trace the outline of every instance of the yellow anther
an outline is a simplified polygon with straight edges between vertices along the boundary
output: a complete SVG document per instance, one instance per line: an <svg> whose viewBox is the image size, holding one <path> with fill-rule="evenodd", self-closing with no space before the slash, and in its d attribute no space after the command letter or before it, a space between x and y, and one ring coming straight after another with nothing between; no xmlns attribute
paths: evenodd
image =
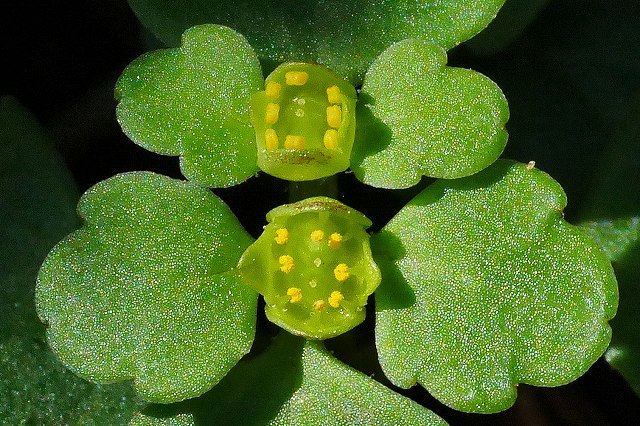
<svg viewBox="0 0 640 426"><path fill-rule="evenodd" d="M281 85L279 83L272 81L271 81L266 84L265 90L266 96L272 99L274 99L278 97L280 93L281 89Z"/></svg>
<svg viewBox="0 0 640 426"><path fill-rule="evenodd" d="M280 270L285 273L287 273L291 272L294 268L294 260L292 256L288 255L281 255L278 260L280 265Z"/></svg>
<svg viewBox="0 0 640 426"><path fill-rule="evenodd" d="M327 107L326 112L327 118L327 122L329 126L335 128L339 128L341 124L342 118L342 111L340 105L334 105Z"/></svg>
<svg viewBox="0 0 640 426"><path fill-rule="evenodd" d="M350 274L350 272L349 268L346 264L342 263L337 265L334 269L334 275L337 281L341 282L345 281L349 278Z"/></svg>
<svg viewBox="0 0 640 426"><path fill-rule="evenodd" d="M330 235L328 243L329 247L334 248L332 249L337 249L341 247L343 236L339 233L335 232Z"/></svg>
<svg viewBox="0 0 640 426"><path fill-rule="evenodd" d="M290 303L295 303L299 302L302 298L302 292L300 288L292 287L287 290L287 294L290 298Z"/></svg>
<svg viewBox="0 0 640 426"><path fill-rule="evenodd" d="M320 311L324 309L325 307L325 303L324 301L320 299L321 300L316 300L313 304L313 309L316 311Z"/></svg>
<svg viewBox="0 0 640 426"><path fill-rule="evenodd" d="M290 71L285 74L285 80L287 85L294 86L302 86L306 84L309 76L307 72L301 71Z"/></svg>
<svg viewBox="0 0 640 426"><path fill-rule="evenodd" d="M328 101L333 104L340 103L340 89L335 85L326 89Z"/></svg>
<svg viewBox="0 0 640 426"><path fill-rule="evenodd" d="M338 145L338 131L334 129L329 129L325 132L323 141L326 148L332 150L336 150Z"/></svg>
<svg viewBox="0 0 640 426"><path fill-rule="evenodd" d="M274 124L278 121L279 117L280 105L273 103L268 103L266 107L265 118L265 123L270 124Z"/></svg>
<svg viewBox="0 0 640 426"><path fill-rule="evenodd" d="M265 132L265 144L267 149L270 150L274 150L278 148L279 144L279 142L277 134L274 129L267 129Z"/></svg>
<svg viewBox="0 0 640 426"><path fill-rule="evenodd" d="M288 242L289 238L289 233L287 229L285 228L281 228L276 230L276 236L274 239L277 244L282 245L286 244Z"/></svg>
<svg viewBox="0 0 640 426"><path fill-rule="evenodd" d="M339 291L333 291L330 295L328 299L329 304L334 308L339 308L340 304L344 298L343 294Z"/></svg>
<svg viewBox="0 0 640 426"><path fill-rule="evenodd" d="M310 236L311 240L317 242L321 241L324 237L324 232L321 230L314 230L311 234Z"/></svg>
<svg viewBox="0 0 640 426"><path fill-rule="evenodd" d="M285 141L284 145L285 149L304 149L304 144L305 142L304 137L300 136L292 135L287 135L285 139Z"/></svg>

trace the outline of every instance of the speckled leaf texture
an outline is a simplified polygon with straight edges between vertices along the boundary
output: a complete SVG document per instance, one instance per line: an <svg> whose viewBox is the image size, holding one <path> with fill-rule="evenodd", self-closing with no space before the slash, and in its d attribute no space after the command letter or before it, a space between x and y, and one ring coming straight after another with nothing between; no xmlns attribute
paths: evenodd
<svg viewBox="0 0 640 426"><path fill-rule="evenodd" d="M257 173L255 135L249 119L249 100L252 93L262 88L263 81L259 61L252 49L243 37L231 29L215 25L201 25L185 31L180 48L161 50L142 55L126 68L117 83L115 93L118 100L117 117L125 133L135 142L145 148L163 155L179 155L181 170L187 178L208 187L228 187L242 182Z"/></svg>
<svg viewBox="0 0 640 426"><path fill-rule="evenodd" d="M222 382L205 395L197 399L167 406L151 406L142 411L150 421L139 425L170 424L174 423L151 423L154 419L168 421L187 415L193 415L193 425L221 424L242 426L283 425L367 425L442 425L447 424L430 411L411 400L396 393L370 378L346 365L331 355L320 342L304 340L283 332L273 342L268 349L256 357L238 364Z"/></svg>
<svg viewBox="0 0 640 426"><path fill-rule="evenodd" d="M396 385L406 388L418 383L449 407L468 412L498 412L514 404L518 382L547 387L568 383L585 372L607 348L611 334L607 321L615 315L618 297L616 281L610 263L594 242L578 229L564 221L562 214L566 198L559 184L543 172L519 163L501 160L479 174L464 179L436 182L413 199L371 240L383 275L382 283L376 294L376 341L381 365L388 378Z"/></svg>
<svg viewBox="0 0 640 426"><path fill-rule="evenodd" d="M451 48L480 32L496 15L505 0L441 0L434 2L421 1L357 0L353 1L333 0L300 1L284 0L221 0L217 1L197 0L129 0L130 5L140 20L161 40L170 46L178 45L180 33L190 26L208 22L226 25L245 35L260 57L275 63L287 61L302 61L322 63L350 80L353 84L358 85L372 60L391 44L407 38L418 37L432 41L447 49Z"/></svg>
<svg viewBox="0 0 640 426"><path fill-rule="evenodd" d="M46 344L44 327L37 318L33 297L38 269L50 248L78 225L74 209L78 196L74 181L46 131L16 99L4 95L0 100L0 425L60 425L93 424L125 425L136 406L133 389L127 384L104 387L87 382L77 377L59 362Z"/></svg>
<svg viewBox="0 0 640 426"><path fill-rule="evenodd" d="M63 362L82 377L102 384L132 379L140 396L149 401L170 402L198 396L216 384L251 347L255 329L257 295L239 282L238 278L229 272L251 240L227 206L209 191L188 183L148 172L134 172L115 176L98 184L85 193L77 207L85 225L61 242L50 252L39 273L36 291L36 302L41 319L48 324L47 334L50 346Z"/></svg>
<svg viewBox="0 0 640 426"><path fill-rule="evenodd" d="M351 167L358 179L369 185L385 188L405 188L415 185L423 175L450 179L471 175L493 163L503 151L508 137L504 127L509 117L507 101L498 86L485 76L471 70L446 66L447 56L444 50L431 42L419 40L405 40L392 46L378 57L366 75L360 97L363 101L358 104L357 128Z"/></svg>

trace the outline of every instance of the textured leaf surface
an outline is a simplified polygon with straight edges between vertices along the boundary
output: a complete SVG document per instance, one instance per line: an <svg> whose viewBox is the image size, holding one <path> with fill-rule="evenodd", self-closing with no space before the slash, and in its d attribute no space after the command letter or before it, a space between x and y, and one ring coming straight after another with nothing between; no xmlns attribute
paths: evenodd
<svg viewBox="0 0 640 426"><path fill-rule="evenodd" d="M257 172L255 134L249 122L249 100L251 94L262 88L262 76L259 62L252 49L241 35L228 28L212 25L201 25L185 31L180 48L150 52L138 58L125 69L116 86L116 97L119 101L117 116L124 131L133 141L147 149L165 155L180 155L181 169L186 177L201 184L213 187L224 187L238 184Z"/></svg>
<svg viewBox="0 0 640 426"><path fill-rule="evenodd" d="M486 77L471 70L446 66L446 52L433 43L419 40L407 40L391 46L374 63L365 76L358 113L356 139L352 156L352 169L360 181L373 186L387 188L405 188L416 184L424 174L431 177L456 178L470 175L485 168L499 157L507 143L507 133L504 127L509 115L507 102L498 86Z"/></svg>
<svg viewBox="0 0 640 426"><path fill-rule="evenodd" d="M446 423L427 409L385 387L367 376L345 365L328 353L321 343L309 341L303 346L303 340L283 333L266 352L247 362L242 362L217 386L203 397L170 406L151 406L144 412L149 416L164 419L176 418L178 414L193 413L196 425L216 424L233 425L388 425L392 424L415 425L438 425Z"/></svg>
<svg viewBox="0 0 640 426"><path fill-rule="evenodd" d="M611 265L593 241L562 219L562 211L567 201L559 184L542 172L518 163L500 161L475 176L454 181L440 181L430 186L404 207L371 242L384 277L376 296L376 341L382 367L389 379L399 386L408 387L418 382L445 404L462 411L493 412L508 408L515 400L517 383L551 386L567 383L585 372L607 348L611 332L607 322L616 312L617 288Z"/></svg>
<svg viewBox="0 0 640 426"><path fill-rule="evenodd" d="M126 424L135 407L134 392L128 384L104 388L84 381L62 366L45 343L44 327L37 318L33 297L38 268L50 248L78 224L74 209L78 195L72 178L45 131L25 109L13 98L4 97L0 99L0 424L14 425L23 424L51 425L58 424Z"/></svg>
<svg viewBox="0 0 640 426"><path fill-rule="evenodd" d="M188 183L145 172L119 175L94 186L81 199L78 209L86 224L57 245L48 256L40 271L36 293L36 300L40 316L48 325L49 343L62 361L80 375L93 381L106 383L132 379L142 397L150 401L170 402L200 395L220 380L251 347L255 325L256 295L229 272L251 240L226 205L209 191Z"/></svg>
<svg viewBox="0 0 640 426"><path fill-rule="evenodd" d="M181 32L192 25L209 22L226 25L245 35L261 58L276 62L293 61L319 62L348 78L353 84L358 84L372 60L390 44L410 37L419 37L433 41L446 48L450 48L470 38L484 28L496 15L505 0L445 0L436 2L412 1L359 0L346 2L339 0L324 0L309 2L271 0L258 2L250 0L231 1L223 0L214 2L202 0L177 1L153 0L129 0L130 5L139 18L153 33L170 46L177 45Z"/></svg>

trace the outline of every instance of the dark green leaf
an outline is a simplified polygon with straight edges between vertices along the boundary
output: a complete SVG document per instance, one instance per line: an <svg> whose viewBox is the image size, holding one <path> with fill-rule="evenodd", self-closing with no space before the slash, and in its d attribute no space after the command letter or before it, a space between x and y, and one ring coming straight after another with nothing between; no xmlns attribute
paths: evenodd
<svg viewBox="0 0 640 426"><path fill-rule="evenodd" d="M49 343L62 361L80 375L93 381L104 383L133 379L140 395L149 401L170 402L200 395L217 383L251 347L255 327L256 295L229 272L251 240L226 205L210 192L189 183L146 172L137 172L119 175L96 185L82 197L78 209L85 222L84 226L57 245L48 256L39 274L36 298L40 316L48 325Z"/></svg>
<svg viewBox="0 0 640 426"><path fill-rule="evenodd" d="M445 404L462 411L495 412L508 408L515 400L517 382L545 386L556 386L573 380L585 372L607 348L611 334L607 321L616 313L617 287L610 263L591 239L563 220L562 212L567 200L558 183L533 167L506 161L500 161L481 173L465 179L436 182L411 201L371 242L384 277L376 296L377 321L376 336L381 365L387 376L396 386L409 387L418 382Z"/></svg>
<svg viewBox="0 0 640 426"><path fill-rule="evenodd" d="M328 353L321 343L309 341L303 346L303 340L283 333L266 352L249 361L240 363L222 382L206 395L196 400L170 406L151 406L144 413L157 418L175 419L177 414L193 413L196 425L340 425L428 425L445 424L442 419L409 399L399 395L370 378L342 363Z"/></svg>
<svg viewBox="0 0 640 426"><path fill-rule="evenodd" d="M406 40L392 46L378 57L367 73L362 90L357 123L356 140L352 157L352 168L359 180L372 186L388 188L405 188L416 184L423 175L434 177L455 178L474 174L495 161L502 152L507 142L507 133L504 127L509 115L507 102L498 86L486 77L474 71L446 66L446 52L433 43L417 40Z"/></svg>
<svg viewBox="0 0 640 426"><path fill-rule="evenodd" d="M243 37L231 29L214 25L203 25L186 30L180 48L150 52L138 58L125 69L116 86L116 97L119 101L117 116L124 131L133 141L147 149L165 155L180 155L182 173L188 178L206 186L223 187L239 184L257 172L255 134L249 121L249 101L251 94L261 89L263 84L260 65L254 52Z"/></svg>
<svg viewBox="0 0 640 426"><path fill-rule="evenodd" d="M46 425L75 424L126 424L136 404L132 387L125 385L103 388L82 380L62 366L44 342L44 327L37 318L33 297L37 271L48 250L61 238L78 225L74 209L78 195L73 179L45 131L28 112L14 98L4 97L0 99L0 424L14 425L23 424Z"/></svg>
<svg viewBox="0 0 640 426"><path fill-rule="evenodd" d="M446 48L451 48L477 34L495 17L504 0L446 0L433 3L415 0L408 1L360 0L353 1L323 0L310 2L269 0L257 2L250 0L223 0L214 2L203 0L178 1L154 0L129 0L129 4L144 24L169 46L177 45L181 32L193 25L210 22L226 25L245 35L261 58L276 62L293 61L319 62L348 78L354 85L359 83L372 60L392 43L411 37L418 37L430 40Z"/></svg>

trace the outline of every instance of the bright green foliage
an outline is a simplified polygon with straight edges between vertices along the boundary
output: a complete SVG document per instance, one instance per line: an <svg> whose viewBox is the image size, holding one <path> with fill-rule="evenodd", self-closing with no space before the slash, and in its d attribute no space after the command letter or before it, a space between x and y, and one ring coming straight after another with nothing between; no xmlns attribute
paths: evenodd
<svg viewBox="0 0 640 426"><path fill-rule="evenodd" d="M191 426L196 424L192 414L179 414L169 417L154 417L145 415L140 413L136 413L130 422L130 426Z"/></svg>
<svg viewBox="0 0 640 426"><path fill-rule="evenodd" d="M133 379L137 390L142 397L150 401L171 402L200 395L220 380L251 347L255 326L256 295L229 272L251 240L226 205L210 192L189 183L146 172L138 172L119 175L97 184L82 197L77 210L86 224L58 244L49 254L40 271L36 291L36 302L41 319L48 324L49 344L63 362L81 376L93 381L104 383Z"/></svg>
<svg viewBox="0 0 640 426"><path fill-rule="evenodd" d="M335 200L325 197L316 197L275 208L267 214L268 224L260 237L242 256L238 265L238 269L244 281L263 295L266 303L265 311L268 319L294 334L313 339L326 339L348 331L364 320L367 298L376 288L380 281L380 272L371 255L369 236L364 230L372 224L365 216Z"/></svg>
<svg viewBox="0 0 640 426"><path fill-rule="evenodd" d="M361 94L362 103L358 109L356 142L352 159L352 168L360 181L373 186L387 188L405 188L416 184L423 175L450 179L471 175L488 166L500 156L507 142L507 133L504 126L509 117L507 101L498 86L483 75L471 70L446 66L446 51L431 42L416 40L406 40L392 46L379 56L366 74Z"/></svg>
<svg viewBox="0 0 640 426"><path fill-rule="evenodd" d="M230 26L246 36L261 58L276 62L295 61L316 62L326 65L357 85L373 59L392 43L411 37L418 37L430 40L448 49L470 38L484 28L496 15L505 0L444 0L436 2L397 0L323 0L311 2L283 0L223 0L214 2L205 0L129 0L129 4L143 23L164 42L171 46L177 45L181 33L188 27L205 22L211 22Z"/></svg>
<svg viewBox="0 0 640 426"><path fill-rule="evenodd" d="M126 424L136 404L131 387L127 384L105 388L84 381L62 366L46 344L44 329L35 312L33 295L38 268L49 250L57 241L77 226L77 220L74 210L78 195L73 179L45 131L28 112L13 98L3 96L0 100L0 425Z"/></svg>
<svg viewBox="0 0 640 426"><path fill-rule="evenodd" d="M117 116L124 131L133 141L147 149L165 155L180 155L181 169L186 177L203 185L214 187L224 187L237 184L254 175L257 170L254 132L250 125L248 109L250 96L262 87L262 76L259 62L251 47L242 36L231 29L214 25L201 25L185 31L180 48L151 52L138 58L125 69L116 86L116 97L119 101Z"/></svg>
<svg viewBox="0 0 640 426"><path fill-rule="evenodd" d="M384 279L376 295L376 340L381 364L388 378L397 385L408 388L418 382L445 404L462 411L493 412L508 408L515 399L517 382L549 387L566 383L584 373L607 348L611 333L607 321L615 315L617 301L617 286L611 265L593 241L563 220L562 211L566 204L566 198L559 184L533 167L506 161L500 161L475 176L453 181L439 181L427 188L399 212L372 242Z"/></svg>
<svg viewBox="0 0 640 426"><path fill-rule="evenodd" d="M355 133L355 114L356 92L354 88L337 75L323 66L303 63L287 63L280 66L269 75L265 82L265 90L255 93L251 99L251 119L256 132L258 155L258 166L264 171L274 176L293 181L320 179L343 171L349 167L349 161Z"/></svg>
<svg viewBox="0 0 640 426"><path fill-rule="evenodd" d="M367 376L345 365L327 352L320 342L305 341L282 332L264 353L248 361L242 361L210 392L197 399L168 406L151 406L144 410L146 422L132 423L136 425L163 425L183 424L204 425L215 424L251 426L272 425L395 425L441 425L446 423L427 409L385 387ZM187 416L193 417L192 423L170 423Z"/></svg>

